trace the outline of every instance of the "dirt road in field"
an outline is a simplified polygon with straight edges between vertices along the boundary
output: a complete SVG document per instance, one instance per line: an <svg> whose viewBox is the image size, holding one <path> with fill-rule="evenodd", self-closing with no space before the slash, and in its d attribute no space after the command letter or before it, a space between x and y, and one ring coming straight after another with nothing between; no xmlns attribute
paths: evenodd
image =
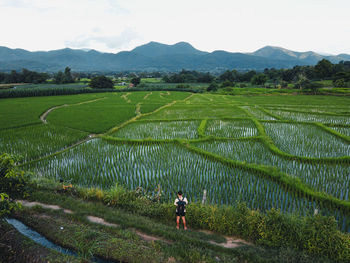
<svg viewBox="0 0 350 263"><path fill-rule="evenodd" d="M212 241L208 241L209 243L226 248L236 248L241 246L252 245L246 241L235 237L224 236L227 242L219 243ZM25 207L41 206L42 208L56 210L63 210L64 213L73 215L74 211L60 207L61 206L47 204L38 202L31 202L24 200L18 200L17 202L21 203ZM137 229L132 229L138 236L144 240L149 242L156 241L161 241L168 244L172 244L173 241L165 239L161 237L148 234L144 233ZM112 227L120 227L120 225L112 223L106 222L103 218L90 215L86 216L86 217L89 222L101 225ZM213 232L206 230L199 230L198 232L209 234L213 234Z"/></svg>
<svg viewBox="0 0 350 263"><path fill-rule="evenodd" d="M46 119L48 114L54 110L65 107L81 105L98 101L104 99L106 99L106 97L102 97L104 98L100 98L83 102L81 102L74 104L66 104L58 106L53 107L44 112L40 117L40 119L45 125L47 122L47 120Z"/></svg>

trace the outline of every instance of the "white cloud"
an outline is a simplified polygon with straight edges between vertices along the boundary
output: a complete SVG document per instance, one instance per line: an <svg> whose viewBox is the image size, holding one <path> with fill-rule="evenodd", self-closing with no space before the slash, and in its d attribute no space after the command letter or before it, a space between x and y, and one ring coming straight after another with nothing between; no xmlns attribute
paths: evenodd
<svg viewBox="0 0 350 263"><path fill-rule="evenodd" d="M309 50L315 50L331 53L350 53L350 21L347 14L350 7L350 0L333 0L331 4L328 0L221 0L217 1L207 0L180 0L174 1L164 0L9 0L0 0L0 14L1 34L0 45L23 48L33 50L45 50L61 48L67 46L84 47L116 52L122 49L130 49L137 45L150 41L156 41L170 44L181 41L186 41L203 50L210 51L221 49L231 51L240 51L247 52L255 50L265 45L275 45L300 51Z"/></svg>
<svg viewBox="0 0 350 263"><path fill-rule="evenodd" d="M66 46L74 48L90 48L95 45L103 47L103 50L113 51L114 50L120 50L124 48L128 48L130 44L136 40L140 39L140 36L133 29L127 28L121 34L117 35L101 35L97 34L93 35L93 33L88 35L82 35L75 38L74 40L65 42ZM100 29L94 32L99 34Z"/></svg>

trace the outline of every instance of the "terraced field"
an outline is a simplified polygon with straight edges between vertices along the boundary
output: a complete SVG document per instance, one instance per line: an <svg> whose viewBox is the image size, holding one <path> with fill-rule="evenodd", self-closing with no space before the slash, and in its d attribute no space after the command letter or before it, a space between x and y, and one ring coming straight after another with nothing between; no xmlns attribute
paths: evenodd
<svg viewBox="0 0 350 263"><path fill-rule="evenodd" d="M140 186L152 195L161 188L165 200L172 200L177 190L182 188L191 202L201 201L204 189L208 191L207 201L214 204L234 205L238 201L247 203L249 207L263 211L274 208L287 212L303 215L314 213L315 209L324 215L334 215L343 231L350 231L350 202L349 198L350 180L350 99L343 97L309 96L267 96L245 97L173 92L136 92L130 93L97 94L51 97L46 100L41 98L12 99L0 100L0 114L5 117L0 119L0 151L23 155L21 166L32 171L39 176L68 180L73 183L107 189L117 183L133 190ZM40 120L40 115L52 109L46 116L45 123ZM22 105L20 111L15 107L20 101ZM8 109L15 109L10 115L5 114Z"/></svg>

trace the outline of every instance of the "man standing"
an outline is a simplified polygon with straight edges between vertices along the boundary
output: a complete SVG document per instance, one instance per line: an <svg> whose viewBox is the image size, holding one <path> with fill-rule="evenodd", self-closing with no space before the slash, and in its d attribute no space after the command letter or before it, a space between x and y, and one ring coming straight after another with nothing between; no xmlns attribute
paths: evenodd
<svg viewBox="0 0 350 263"><path fill-rule="evenodd" d="M186 209L185 207L188 203L187 198L182 196L182 191L179 191L178 194L178 198L176 198L174 204L176 207L177 225L177 229L179 229L180 217L182 217L182 219L184 226L184 230L187 230L185 217Z"/></svg>

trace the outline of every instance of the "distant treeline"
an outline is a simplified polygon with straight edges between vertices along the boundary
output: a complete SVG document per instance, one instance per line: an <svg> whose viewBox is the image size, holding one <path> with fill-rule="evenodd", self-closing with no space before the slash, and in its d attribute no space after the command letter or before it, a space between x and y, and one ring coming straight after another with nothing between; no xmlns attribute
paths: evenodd
<svg viewBox="0 0 350 263"><path fill-rule="evenodd" d="M222 75L215 76L209 73L203 73L195 71L182 70L180 73L170 74L163 76L163 81L170 83L211 83L213 82L220 83L224 86L231 86L238 82L251 82L257 85L263 85L267 82L273 83L277 85L285 85L292 82L296 84L296 86L309 84L307 82L318 80L333 80L334 86L345 87L350 80L350 61L342 61L337 64L332 64L329 60L323 59L314 66L296 66L291 69L266 69L262 72L257 72L253 70L246 72L240 72L236 70L228 70L221 74Z"/></svg>
<svg viewBox="0 0 350 263"><path fill-rule="evenodd" d="M121 89L94 89L86 87L81 87L77 88L67 87L58 86L57 88L49 87L51 88L32 87L34 88L23 88L0 90L0 98L12 98L27 97L48 96L67 95L71 95L87 93L92 93L115 92L121 92L144 91L181 91L185 92L200 93L204 91L199 88L195 88L187 86L182 86L184 87L178 86L174 87L164 86L166 87L158 86L136 87Z"/></svg>
<svg viewBox="0 0 350 263"><path fill-rule="evenodd" d="M35 84L46 83L48 79L52 78L53 79L53 83L59 84L74 83L76 77L72 76L71 69L67 66L64 71L65 72L60 71L54 74L42 73L37 72L24 69L20 72L13 70L9 73L0 72L0 83L4 83L8 84L15 83L31 83Z"/></svg>
<svg viewBox="0 0 350 263"><path fill-rule="evenodd" d="M22 72L18 72L14 70L13 70L9 73L4 73L0 72L0 83L35 83L33 84L45 83L49 77L50 76L46 73L40 73L32 71L23 68Z"/></svg>

